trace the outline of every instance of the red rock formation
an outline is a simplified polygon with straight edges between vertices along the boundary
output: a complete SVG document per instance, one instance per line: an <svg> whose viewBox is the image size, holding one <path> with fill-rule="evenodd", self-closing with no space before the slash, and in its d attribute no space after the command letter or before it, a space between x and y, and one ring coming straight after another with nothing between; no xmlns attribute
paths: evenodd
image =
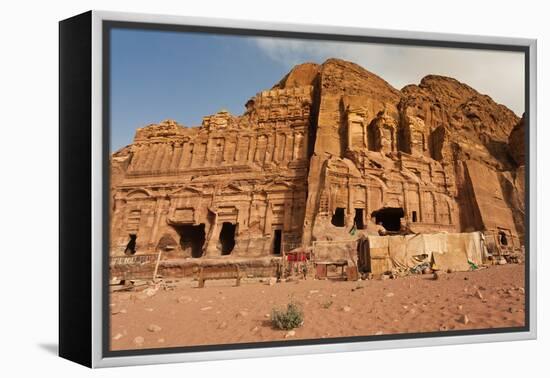
<svg viewBox="0 0 550 378"><path fill-rule="evenodd" d="M112 155L112 187L113 203L111 246L112 254L133 253L126 248L132 235L137 236L135 252L144 253L155 251L161 243L171 256L266 256L319 240L344 240L357 237L349 234L354 225L362 232L375 232L382 227L391 230L408 229L415 232L458 231L485 231L490 243L516 248L522 243L524 230L524 168L523 125L512 111L454 79L432 75L424 77L419 85L409 85L398 91L381 78L352 63L330 58L321 65L307 63L297 66L270 90L262 92L248 101L243 116L221 112L204 118L201 127L187 128L171 120L138 129L133 144Z"/></svg>

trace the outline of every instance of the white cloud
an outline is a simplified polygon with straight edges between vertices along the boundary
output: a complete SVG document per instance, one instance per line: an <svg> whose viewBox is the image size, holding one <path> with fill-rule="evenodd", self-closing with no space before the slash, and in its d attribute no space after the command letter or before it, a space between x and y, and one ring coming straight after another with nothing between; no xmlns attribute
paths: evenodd
<svg viewBox="0 0 550 378"><path fill-rule="evenodd" d="M505 105L520 116L524 110L524 58L522 53L484 50L426 47L417 47L349 42L334 42L260 37L253 39L254 43L272 59L290 68L294 65L308 61L322 62L330 57L334 57L352 61L380 76L398 89L408 84L418 84L422 77L431 74L449 76L469 85L481 93L489 95L497 102Z"/></svg>

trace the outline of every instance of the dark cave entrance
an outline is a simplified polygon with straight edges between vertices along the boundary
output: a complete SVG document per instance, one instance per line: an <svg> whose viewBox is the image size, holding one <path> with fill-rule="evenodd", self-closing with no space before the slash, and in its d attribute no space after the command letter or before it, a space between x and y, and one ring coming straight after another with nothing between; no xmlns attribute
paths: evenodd
<svg viewBox="0 0 550 378"><path fill-rule="evenodd" d="M193 258L198 258L202 256L203 252L203 247L205 240L205 227L204 223L199 225L187 225L177 226L176 229L180 237L180 246L184 252L189 252Z"/></svg>
<svg viewBox="0 0 550 378"><path fill-rule="evenodd" d="M380 224L388 231L399 231L401 227L400 219L404 217L404 210L401 208L383 208L372 213L372 214L375 219L376 224Z"/></svg>
<svg viewBox="0 0 550 378"><path fill-rule="evenodd" d="M124 253L127 255L134 255L136 252L136 243L137 235L135 234L131 234L129 235L130 239L125 249Z"/></svg>
<svg viewBox="0 0 550 378"><path fill-rule="evenodd" d="M227 255L231 254L232 250L234 249L235 243L235 237L236 225L225 221L222 225L222 228L219 235L219 240L221 248L221 255Z"/></svg>
<svg viewBox="0 0 550 378"><path fill-rule="evenodd" d="M364 229L364 225L363 210L362 208L356 208L355 211L354 223L357 229Z"/></svg>
<svg viewBox="0 0 550 378"><path fill-rule="evenodd" d="M273 244L272 253L276 255L280 255L281 254L282 244L282 230L278 229L276 229L275 231L274 229L273 240Z"/></svg>
<svg viewBox="0 0 550 378"><path fill-rule="evenodd" d="M501 231L499 231L498 236L500 245L507 246L508 244L507 236L506 236L505 232Z"/></svg>
<svg viewBox="0 0 550 378"><path fill-rule="evenodd" d="M337 227L344 227L345 223L345 209L343 208L336 208L331 220L332 225L333 225Z"/></svg>

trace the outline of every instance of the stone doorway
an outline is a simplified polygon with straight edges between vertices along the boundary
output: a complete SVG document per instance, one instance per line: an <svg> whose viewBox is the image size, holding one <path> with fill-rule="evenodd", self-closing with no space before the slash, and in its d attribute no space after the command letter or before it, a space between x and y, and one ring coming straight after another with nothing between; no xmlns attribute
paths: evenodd
<svg viewBox="0 0 550 378"><path fill-rule="evenodd" d="M276 229L275 231L274 229L273 240L272 249L272 253L276 255L280 255L282 250L282 230L280 229Z"/></svg>
<svg viewBox="0 0 550 378"><path fill-rule="evenodd" d="M191 257L196 258L202 257L203 253L203 246L205 242L205 227L204 223L199 225L183 225L175 227L177 232L180 237L180 246L183 251L190 253Z"/></svg>
<svg viewBox="0 0 550 378"><path fill-rule="evenodd" d="M505 232L501 231L499 231L498 234L499 243L503 246L507 246L508 244L508 240Z"/></svg>
<svg viewBox="0 0 550 378"><path fill-rule="evenodd" d="M372 215L375 219L376 224L380 224L388 231L399 231L401 227L401 220L404 216L404 212L403 208L383 208L373 212Z"/></svg>
<svg viewBox="0 0 550 378"><path fill-rule="evenodd" d="M332 225L336 226L337 227L344 227L345 225L345 209L343 208L336 208L331 220Z"/></svg>
<svg viewBox="0 0 550 378"><path fill-rule="evenodd" d="M135 234L131 234L129 235L130 239L125 249L124 253L127 255L134 255L136 252L136 243L137 235Z"/></svg>
<svg viewBox="0 0 550 378"><path fill-rule="evenodd" d="M219 236L219 243L222 255L230 255L234 248L235 244L235 237L236 225L229 222L223 222L221 230Z"/></svg>
<svg viewBox="0 0 550 378"><path fill-rule="evenodd" d="M364 224L363 209L361 208L356 208L355 211L354 223L357 229L364 229Z"/></svg>

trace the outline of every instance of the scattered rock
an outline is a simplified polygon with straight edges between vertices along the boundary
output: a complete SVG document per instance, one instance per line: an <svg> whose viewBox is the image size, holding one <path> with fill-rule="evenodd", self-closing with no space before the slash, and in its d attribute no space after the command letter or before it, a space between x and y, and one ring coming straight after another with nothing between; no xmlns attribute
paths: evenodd
<svg viewBox="0 0 550 378"><path fill-rule="evenodd" d="M165 341L165 339L164 338L160 338L156 341L159 343L164 343Z"/></svg>
<svg viewBox="0 0 550 378"><path fill-rule="evenodd" d="M205 306L207 307L203 307L199 310L203 311L207 311L212 309L212 307L210 306Z"/></svg>
<svg viewBox="0 0 550 378"><path fill-rule="evenodd" d="M349 306L344 306L342 309L342 311L346 312L350 312L351 311L351 307Z"/></svg>
<svg viewBox="0 0 550 378"><path fill-rule="evenodd" d="M384 332L382 331L378 331L374 334L377 335L383 335Z"/></svg>
<svg viewBox="0 0 550 378"><path fill-rule="evenodd" d="M153 312L155 310L152 308L145 308L144 310L149 312Z"/></svg>
<svg viewBox="0 0 550 378"><path fill-rule="evenodd" d="M187 303L192 301L192 298L189 296L183 296L179 297L177 301L180 303Z"/></svg>
<svg viewBox="0 0 550 378"><path fill-rule="evenodd" d="M259 327L256 326L250 330L252 331L250 332L255 333L259 331Z"/></svg>
<svg viewBox="0 0 550 378"><path fill-rule="evenodd" d="M269 318L272 316L269 314L265 314L264 316L265 318Z"/></svg>
<svg viewBox="0 0 550 378"><path fill-rule="evenodd" d="M388 297L393 297L395 294L392 292L387 293L385 296Z"/></svg>
<svg viewBox="0 0 550 378"><path fill-rule="evenodd" d="M147 329L149 330L147 331L154 332L158 332L162 330L163 329L159 326L155 324L150 324Z"/></svg>
<svg viewBox="0 0 550 378"><path fill-rule="evenodd" d="M157 293L158 289L154 288L148 288L143 291L143 292L146 296L151 297L155 295Z"/></svg>
<svg viewBox="0 0 550 378"><path fill-rule="evenodd" d="M458 310L462 310L463 309L463 305L458 305L457 308Z"/></svg>
<svg viewBox="0 0 550 378"><path fill-rule="evenodd" d="M228 323L224 321L220 323L217 328L220 329L226 329L228 325L226 324Z"/></svg>
<svg viewBox="0 0 550 378"><path fill-rule="evenodd" d="M484 298L482 294L479 290L476 290L475 294L473 295L479 299L483 300Z"/></svg>
<svg viewBox="0 0 550 378"><path fill-rule="evenodd" d="M441 325L439 328L439 331L447 331L448 329L449 328L445 325Z"/></svg>
<svg viewBox="0 0 550 378"><path fill-rule="evenodd" d="M244 317L248 316L248 312L246 311L242 310L238 312L237 316Z"/></svg>
<svg viewBox="0 0 550 378"><path fill-rule="evenodd" d="M287 338L295 336L295 334L296 334L294 330L292 330L288 331L285 335L285 338Z"/></svg>
<svg viewBox="0 0 550 378"><path fill-rule="evenodd" d="M390 278L390 275L386 274L382 274L381 276L381 280L386 280Z"/></svg>
<svg viewBox="0 0 550 378"><path fill-rule="evenodd" d="M314 294L319 292L319 290L310 290L309 292L310 294Z"/></svg>
<svg viewBox="0 0 550 378"><path fill-rule="evenodd" d="M119 333L117 333L114 337L113 335L113 340L118 340L122 338L123 336L123 334Z"/></svg>
<svg viewBox="0 0 550 378"><path fill-rule="evenodd" d="M465 276L464 279L465 281L469 280L469 277Z"/></svg>
<svg viewBox="0 0 550 378"><path fill-rule="evenodd" d="M276 284L277 280L275 277L271 277L266 281L269 286L272 286Z"/></svg>
<svg viewBox="0 0 550 378"><path fill-rule="evenodd" d="M439 274L438 272L434 272L433 275L432 279L434 280L438 280L439 278Z"/></svg>
<svg viewBox="0 0 550 378"><path fill-rule="evenodd" d="M467 325L470 321L470 320L466 314L464 314L460 316L459 321L461 323L465 325Z"/></svg>
<svg viewBox="0 0 550 378"><path fill-rule="evenodd" d="M136 337L135 337L133 341L137 346L141 346L144 342L145 341L143 337L142 336L138 336Z"/></svg>

